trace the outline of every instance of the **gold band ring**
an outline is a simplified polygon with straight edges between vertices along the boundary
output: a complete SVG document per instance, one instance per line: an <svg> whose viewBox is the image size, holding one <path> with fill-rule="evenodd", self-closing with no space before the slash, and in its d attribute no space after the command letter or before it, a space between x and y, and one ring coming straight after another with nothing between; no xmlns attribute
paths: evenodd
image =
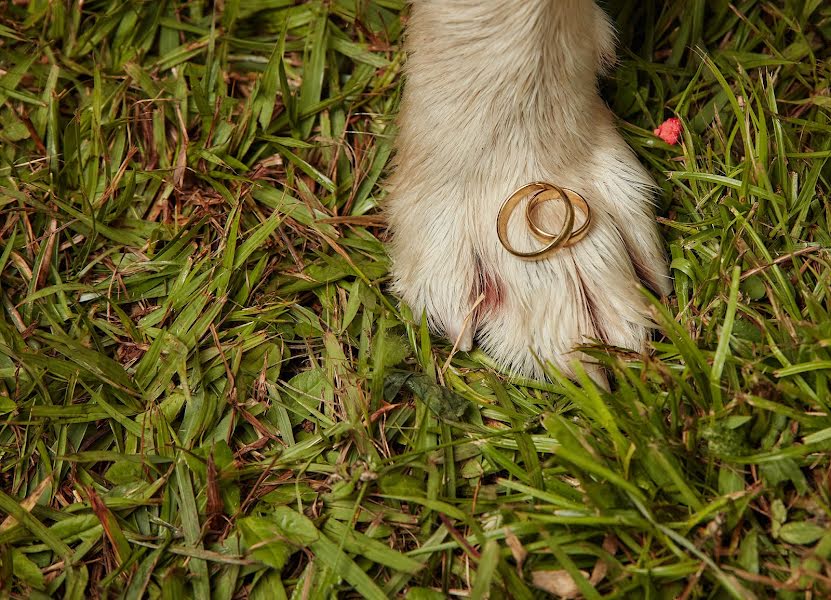
<svg viewBox="0 0 831 600"><path fill-rule="evenodd" d="M584 219L582 225L578 228L572 231L564 246L569 246L578 242L584 238L588 232L592 219L592 214L591 209L587 201L578 193L566 188L560 188L565 192L571 205L577 207L584 215ZM536 194L531 199L526 208L526 221L533 234L542 242L547 242L558 237L544 229L537 224L534 219L534 213L546 200L540 197L540 194Z"/></svg>
<svg viewBox="0 0 831 600"><path fill-rule="evenodd" d="M499 211L497 221L497 234L500 242L507 251L514 256L528 260L537 260L563 247L568 241L571 234L574 221L574 209L564 190L551 184L539 182L535 182L522 187L505 200ZM547 237L548 244L540 250L528 252L522 252L513 248L508 239L508 225L511 217L520 201L531 194L543 201L560 199L566 207L565 223L559 235Z"/></svg>
<svg viewBox="0 0 831 600"><path fill-rule="evenodd" d="M512 255L525 260L539 260L562 248L578 242L584 238L588 232L592 221L592 214L588 203L579 193L545 182L535 182L519 188L504 201L499 211L497 219L497 235L504 248ZM513 213L520 202L530 194L531 198L525 210L526 222L533 235L547 245L538 251L522 252L514 249L508 240L508 224ZM541 227L534 221L534 214L542 203L559 199L567 207L563 226L559 234L552 234ZM573 230L575 205L586 216L579 229Z"/></svg>

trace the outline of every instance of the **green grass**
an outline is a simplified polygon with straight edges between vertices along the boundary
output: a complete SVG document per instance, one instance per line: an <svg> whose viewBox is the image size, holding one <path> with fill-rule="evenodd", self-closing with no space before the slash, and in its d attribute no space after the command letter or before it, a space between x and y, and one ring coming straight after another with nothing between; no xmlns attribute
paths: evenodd
<svg viewBox="0 0 831 600"><path fill-rule="evenodd" d="M823 598L831 594L831 316L831 203L831 8L824 0L612 1L609 9L621 20L622 62L604 88L628 139L661 184L660 218L675 276L675 296L654 306L663 331L649 356L594 349L616 378L612 393L552 375L551 384L517 381L494 371L481 353L456 354L445 369L450 349L388 294L384 231L378 211L400 89L402 0L102 1L0 0L0 550L1 597L301 598L344 597L430 599L448 596L544 598L544 588L596 598ZM665 146L650 131L673 114L686 123L682 146Z"/></svg>

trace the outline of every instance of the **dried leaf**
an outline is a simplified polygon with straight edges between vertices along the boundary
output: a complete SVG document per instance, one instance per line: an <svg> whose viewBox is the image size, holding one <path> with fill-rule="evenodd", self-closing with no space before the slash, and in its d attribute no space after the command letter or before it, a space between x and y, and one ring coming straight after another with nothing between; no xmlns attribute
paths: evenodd
<svg viewBox="0 0 831 600"><path fill-rule="evenodd" d="M40 483L20 504L21 508L30 513L40 499L46 489L51 485L52 479L52 475L50 474L42 481ZM17 522L12 516L8 516L0 525L0 532L4 531L14 526Z"/></svg>
<svg viewBox="0 0 831 600"><path fill-rule="evenodd" d="M510 549L513 557L517 564L518 571L521 572L524 562L528 555L527 551L522 544L520 540L513 532L510 528L505 528L505 540L507 545Z"/></svg>
<svg viewBox="0 0 831 600"><path fill-rule="evenodd" d="M550 593L558 597L567 599L576 598L580 595L579 588L569 573L564 570L554 570L550 571L533 571L532 578L533 585L539 589ZM581 571L585 578L589 576L587 572Z"/></svg>

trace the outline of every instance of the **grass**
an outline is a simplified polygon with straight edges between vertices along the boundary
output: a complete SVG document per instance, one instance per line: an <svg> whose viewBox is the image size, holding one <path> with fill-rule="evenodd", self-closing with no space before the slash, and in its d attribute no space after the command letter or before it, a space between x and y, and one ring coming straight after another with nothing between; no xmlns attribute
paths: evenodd
<svg viewBox="0 0 831 600"><path fill-rule="evenodd" d="M0 5L0 521L0 592L4 598L441 598L446 596L541 598L549 593L596 598L823 598L831 594L831 329L830 302L831 8L823 0L611 1L609 8L621 23L622 62L603 88L630 143L661 184L660 218L675 276L675 296L653 305L662 329L649 356L592 349L616 377L612 393L553 375L550 383L518 381L495 371L480 352L449 357L450 348L388 294L383 225L378 213L400 87L403 0L101 1L1 0ZM667 146L650 132L673 114L685 121L683 144Z"/></svg>

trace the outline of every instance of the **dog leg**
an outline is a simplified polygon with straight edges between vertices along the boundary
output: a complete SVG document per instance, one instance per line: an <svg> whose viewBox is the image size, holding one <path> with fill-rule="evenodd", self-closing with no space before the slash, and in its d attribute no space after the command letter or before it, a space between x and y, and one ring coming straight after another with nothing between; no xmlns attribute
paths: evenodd
<svg viewBox="0 0 831 600"><path fill-rule="evenodd" d="M387 215L392 234L391 250L396 292L420 314L425 311L433 328L467 350L475 340L502 365L524 375L542 376L541 359L570 373L576 345L595 339L640 351L650 328L646 307L637 288L639 278L661 294L670 291L665 258L655 226L651 195L652 182L613 126L613 118L597 91L596 76L611 60L614 37L606 15L590 0L414 0L408 25L406 81ZM595 218L587 238L540 261L523 261L508 253L496 238L496 219L502 200L514 190L532 181L547 181L579 192L590 204ZM519 246L529 249L536 243L518 218L508 230Z"/></svg>

